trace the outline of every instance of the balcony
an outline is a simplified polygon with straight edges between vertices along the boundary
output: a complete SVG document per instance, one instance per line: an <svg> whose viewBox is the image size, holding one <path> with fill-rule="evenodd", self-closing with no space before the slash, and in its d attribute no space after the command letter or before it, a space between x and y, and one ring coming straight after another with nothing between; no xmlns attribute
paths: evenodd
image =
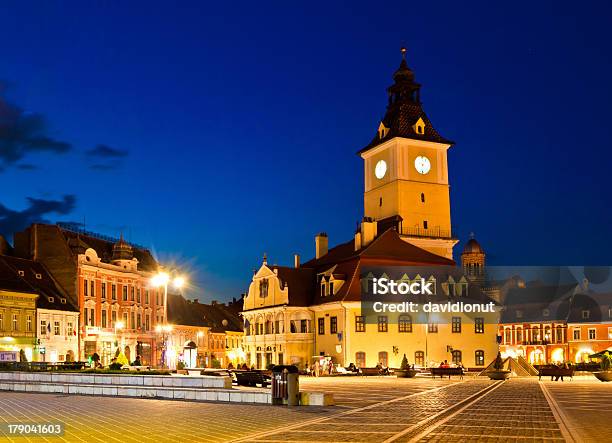
<svg viewBox="0 0 612 443"><path fill-rule="evenodd" d="M422 227L406 227L402 226L400 234L405 236L414 237L424 238L445 239L454 239L452 231L450 230L441 229L439 226L431 227L426 229Z"/></svg>

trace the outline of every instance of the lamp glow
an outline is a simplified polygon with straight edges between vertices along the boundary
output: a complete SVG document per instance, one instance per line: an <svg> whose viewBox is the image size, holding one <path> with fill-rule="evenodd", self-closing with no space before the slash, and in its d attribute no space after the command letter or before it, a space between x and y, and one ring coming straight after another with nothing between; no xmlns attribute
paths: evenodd
<svg viewBox="0 0 612 443"><path fill-rule="evenodd" d="M174 278L173 285L176 289L178 289L182 288L185 284L186 281L184 277L180 276Z"/></svg>
<svg viewBox="0 0 612 443"><path fill-rule="evenodd" d="M164 272L160 272L151 278L151 285L155 287L159 287L163 286L167 284L169 280L169 276L168 274Z"/></svg>

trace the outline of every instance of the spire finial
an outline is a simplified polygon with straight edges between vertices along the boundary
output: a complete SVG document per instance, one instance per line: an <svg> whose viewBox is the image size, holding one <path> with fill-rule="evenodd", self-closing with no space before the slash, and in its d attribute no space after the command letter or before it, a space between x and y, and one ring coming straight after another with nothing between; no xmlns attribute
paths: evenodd
<svg viewBox="0 0 612 443"><path fill-rule="evenodd" d="M469 237L471 238L469 239L474 239L475 237L475 236L474 232L470 232Z"/></svg>
<svg viewBox="0 0 612 443"><path fill-rule="evenodd" d="M402 46L400 49L402 56L402 58L405 62L406 58L406 54L407 50L405 46Z"/></svg>
<svg viewBox="0 0 612 443"><path fill-rule="evenodd" d="M263 264L267 264L267 255L264 251L263 260Z"/></svg>

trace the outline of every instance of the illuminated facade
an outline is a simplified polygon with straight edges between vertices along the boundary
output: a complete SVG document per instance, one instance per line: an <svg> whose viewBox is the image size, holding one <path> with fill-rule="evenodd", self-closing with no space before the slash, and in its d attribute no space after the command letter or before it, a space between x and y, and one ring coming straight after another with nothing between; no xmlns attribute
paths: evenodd
<svg viewBox="0 0 612 443"><path fill-rule="evenodd" d="M499 333L502 339L500 349L503 356L524 356L531 364L544 364L568 362L572 363L589 362L589 355L608 349L612 351L612 294L605 293L599 294L588 290L588 281L583 283L549 286L534 284L511 289L506 296L506 306L501 318Z"/></svg>
<svg viewBox="0 0 612 443"><path fill-rule="evenodd" d="M118 347L131 362L140 354L142 364L156 364L156 347L154 328L159 323L165 323L163 304L163 289L149 287L151 277L158 272L159 266L147 249L130 245L122 239L117 240L82 230L79 226L63 225L33 224L25 230L15 234L15 255L42 263L64 290L69 302L79 307L80 313L78 331L80 343L79 360L85 360L96 353L101 357L101 364L109 364Z"/></svg>
<svg viewBox="0 0 612 443"><path fill-rule="evenodd" d="M361 272L368 267L419 266L454 266L453 247L458 241L452 235L447 154L452 143L438 133L422 108L419 85L407 65L404 52L400 67L394 74L394 84L388 88L388 104L385 116L378 126L374 139L359 153L364 161L364 217L352 240L330 248L325 232L315 236L315 258L301 265L297 256L293 267L269 265L265 259L253 276L244 304L246 358L255 366L262 369L272 364L296 364L302 368L323 357L345 366L352 362L362 367L374 367L377 363L398 368L404 353L417 366L435 365L446 360L472 367L483 367L497 355L497 312L476 317L459 314L445 314L426 322L417 322L408 315L392 314L366 318L361 310ZM468 278L455 274L443 282L448 301L458 301L467 296Z"/></svg>
<svg viewBox="0 0 612 443"><path fill-rule="evenodd" d="M79 318L78 308L74 305L41 263L8 255L0 255L0 350L9 350L18 351L23 350L28 361L47 361L51 362L74 361L78 355L79 338L77 334Z"/></svg>

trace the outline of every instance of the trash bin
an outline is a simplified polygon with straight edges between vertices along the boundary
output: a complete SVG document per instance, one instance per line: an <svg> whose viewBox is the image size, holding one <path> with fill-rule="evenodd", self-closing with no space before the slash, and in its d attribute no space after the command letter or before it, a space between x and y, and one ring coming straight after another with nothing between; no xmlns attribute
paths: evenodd
<svg viewBox="0 0 612 443"><path fill-rule="evenodd" d="M278 405L285 404L292 406L299 405L299 373L298 368L294 365L277 365L272 368L272 382L271 386L272 396L272 404Z"/></svg>

